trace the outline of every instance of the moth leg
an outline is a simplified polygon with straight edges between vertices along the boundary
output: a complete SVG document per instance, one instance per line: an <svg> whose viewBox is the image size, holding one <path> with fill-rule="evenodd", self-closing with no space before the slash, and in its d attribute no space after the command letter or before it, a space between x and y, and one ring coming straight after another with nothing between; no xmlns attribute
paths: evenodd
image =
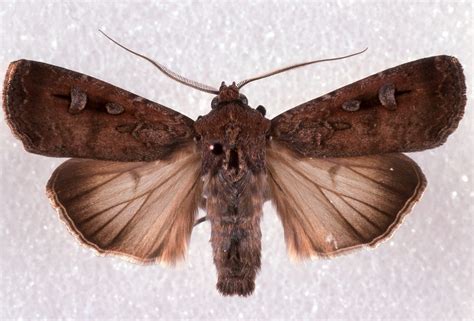
<svg viewBox="0 0 474 321"><path fill-rule="evenodd" d="M202 217L196 220L193 226L194 227L200 224L201 223L205 222L205 221L209 219L207 218L209 217L206 216Z"/></svg>
<svg viewBox="0 0 474 321"><path fill-rule="evenodd" d="M207 208L207 199L206 197L202 197L200 200L199 205L198 204L199 208L200 208L204 210L208 209Z"/></svg>

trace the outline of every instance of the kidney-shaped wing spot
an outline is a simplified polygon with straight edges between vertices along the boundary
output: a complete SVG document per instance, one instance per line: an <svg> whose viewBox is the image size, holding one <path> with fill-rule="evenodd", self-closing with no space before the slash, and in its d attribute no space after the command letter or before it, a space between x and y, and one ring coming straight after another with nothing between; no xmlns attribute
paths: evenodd
<svg viewBox="0 0 474 321"><path fill-rule="evenodd" d="M200 157L190 146L174 152L169 159L150 162L115 162L80 159L71 159L62 164L53 174L47 186L49 197L70 229L85 244L94 248L100 252L124 255L140 262L149 262L154 261L171 264L184 257L194 222L201 195L200 164Z"/></svg>
<svg viewBox="0 0 474 321"><path fill-rule="evenodd" d="M288 251L292 257L298 258L335 255L364 245L374 246L388 237L401 222L403 218L411 209L413 205L421 196L426 184L425 177L415 162L401 154L391 154L343 158L306 158L296 154L280 144L272 143L267 150L267 158L268 180L272 199L283 225Z"/></svg>

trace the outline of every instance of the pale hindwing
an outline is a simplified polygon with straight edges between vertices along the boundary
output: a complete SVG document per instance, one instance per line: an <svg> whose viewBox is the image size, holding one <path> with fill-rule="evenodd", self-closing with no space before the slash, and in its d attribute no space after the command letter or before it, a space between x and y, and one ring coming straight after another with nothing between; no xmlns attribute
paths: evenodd
<svg viewBox="0 0 474 321"><path fill-rule="evenodd" d="M58 208L61 217L81 241L103 253L110 253L123 255L141 262L149 262L153 261L171 264L184 257L192 229L201 193L200 166L200 156L188 147L172 154L170 159L150 162L117 162L77 159L71 159L62 164L53 174L47 186L49 196L54 206Z"/></svg>
<svg viewBox="0 0 474 321"><path fill-rule="evenodd" d="M282 222L287 246L290 255L294 258L335 255L364 245L373 246L389 236L420 197L426 185L424 175L414 161L401 154L390 154L343 158L302 158L280 145L273 143L267 150L267 161L268 177L272 201L276 208Z"/></svg>

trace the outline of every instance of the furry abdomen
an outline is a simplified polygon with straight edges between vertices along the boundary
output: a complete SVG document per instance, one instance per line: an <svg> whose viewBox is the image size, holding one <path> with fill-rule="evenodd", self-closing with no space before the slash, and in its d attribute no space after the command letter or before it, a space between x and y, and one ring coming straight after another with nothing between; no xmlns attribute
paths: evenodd
<svg viewBox="0 0 474 321"><path fill-rule="evenodd" d="M211 227L211 241L218 277L217 288L223 295L239 295L246 296L251 294L255 287L255 279L261 264L261 240L260 221L264 199L265 181L264 173L256 175L249 172L237 182L229 182L222 174L218 173L208 179L205 185L207 197L207 212Z"/></svg>

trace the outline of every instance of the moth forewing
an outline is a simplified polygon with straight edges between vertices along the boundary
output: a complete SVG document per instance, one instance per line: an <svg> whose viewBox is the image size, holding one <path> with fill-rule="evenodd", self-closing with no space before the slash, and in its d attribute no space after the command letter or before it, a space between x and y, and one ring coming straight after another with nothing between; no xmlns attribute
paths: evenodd
<svg viewBox="0 0 474 321"><path fill-rule="evenodd" d="M3 94L3 105L7 122L15 134L23 143L26 150L38 154L57 157L73 157L119 161L148 161L166 158L175 148L192 142L194 135L193 121L180 113L92 77L59 67L35 61L21 60L10 63L5 80Z"/></svg>
<svg viewBox="0 0 474 321"><path fill-rule="evenodd" d="M341 157L417 151L436 147L445 142L447 138L456 128L463 115L466 98L466 85L461 65L456 58L448 56L436 56L407 63L370 76L289 110L272 119L271 138L279 141L289 148L305 156L320 157Z"/></svg>

